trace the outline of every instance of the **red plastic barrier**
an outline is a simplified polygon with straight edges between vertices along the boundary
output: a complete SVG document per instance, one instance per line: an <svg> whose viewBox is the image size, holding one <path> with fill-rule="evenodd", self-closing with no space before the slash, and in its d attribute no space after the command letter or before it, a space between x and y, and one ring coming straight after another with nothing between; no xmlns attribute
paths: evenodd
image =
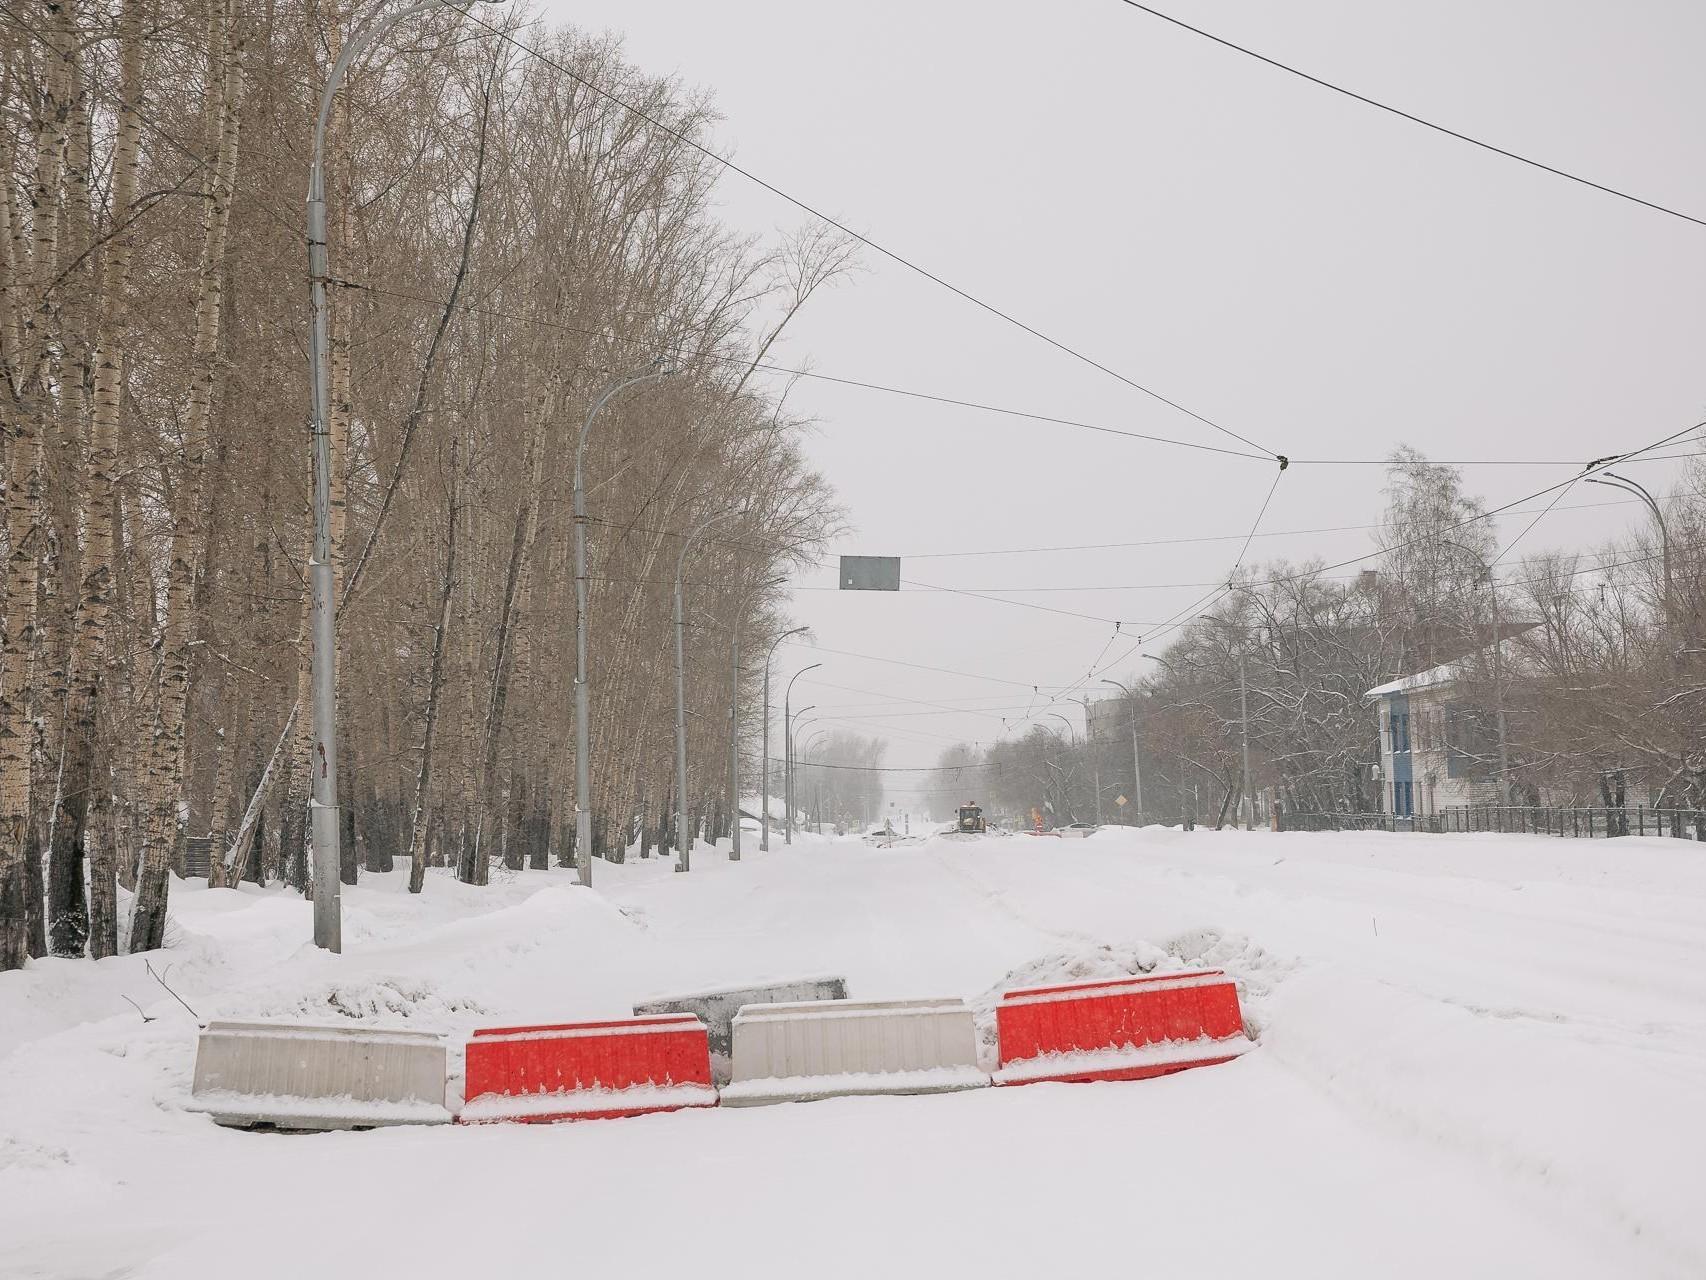
<svg viewBox="0 0 1706 1280"><path fill-rule="evenodd" d="M465 1105L457 1120L462 1123L509 1121L536 1122L629 1116L715 1104L706 1027L695 1015L679 1014L585 1023L475 1030L465 1049Z"/></svg>
<svg viewBox="0 0 1706 1280"><path fill-rule="evenodd" d="M995 1075L996 1084L1140 1079L1230 1060L1253 1047L1245 1036L1235 983L1220 969L1159 974L1006 992L996 1012L1001 1068Z"/></svg>

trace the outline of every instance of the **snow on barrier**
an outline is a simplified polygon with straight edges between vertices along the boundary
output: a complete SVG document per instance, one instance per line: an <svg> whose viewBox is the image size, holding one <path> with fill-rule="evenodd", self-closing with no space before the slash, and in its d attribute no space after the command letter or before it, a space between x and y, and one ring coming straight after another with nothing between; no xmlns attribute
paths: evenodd
<svg viewBox="0 0 1706 1280"><path fill-rule="evenodd" d="M705 1024L691 1014L545 1026L515 1027L475 1030L465 1050L465 1104L458 1117L459 1123L532 1122L621 1117L716 1105Z"/></svg>
<svg viewBox="0 0 1706 1280"><path fill-rule="evenodd" d="M420 1031L378 1029L359 1025L303 1025L262 1022L211 1021L199 1038L189 1110L204 1112L224 1126L309 1130L354 1129L388 1125L445 1123L451 1118L445 1105L446 1049L440 1036Z"/></svg>
<svg viewBox="0 0 1706 1280"><path fill-rule="evenodd" d="M1254 1047L1245 1036L1235 983L1221 970L1178 972L1006 992L996 1010L1001 1065L993 1080L999 1085L1055 1081L1073 1082L1140 1079L1228 1061Z"/></svg>
<svg viewBox="0 0 1706 1280"><path fill-rule="evenodd" d="M731 1079L732 1026L735 1015L745 1006L792 1002L846 1000L848 983L844 977L814 977L736 987L721 988L652 1000L632 1006L635 1017L676 1013L693 1014L700 1018L707 1028L714 1082L720 1086Z"/></svg>
<svg viewBox="0 0 1706 1280"><path fill-rule="evenodd" d="M733 1021L733 1080L720 1094L726 1105L750 1105L856 1095L940 1093L989 1085L991 1078L977 1067L975 1030L970 1009L960 999L874 1002L837 1001L781 1003L743 1007Z"/></svg>

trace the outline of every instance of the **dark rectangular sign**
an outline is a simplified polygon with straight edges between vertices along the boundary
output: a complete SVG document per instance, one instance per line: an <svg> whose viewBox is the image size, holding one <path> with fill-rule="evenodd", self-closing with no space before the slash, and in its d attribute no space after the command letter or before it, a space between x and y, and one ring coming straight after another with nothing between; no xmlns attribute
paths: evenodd
<svg viewBox="0 0 1706 1280"><path fill-rule="evenodd" d="M839 587L844 590L898 591L900 583L900 559L896 557L866 556L841 556Z"/></svg>

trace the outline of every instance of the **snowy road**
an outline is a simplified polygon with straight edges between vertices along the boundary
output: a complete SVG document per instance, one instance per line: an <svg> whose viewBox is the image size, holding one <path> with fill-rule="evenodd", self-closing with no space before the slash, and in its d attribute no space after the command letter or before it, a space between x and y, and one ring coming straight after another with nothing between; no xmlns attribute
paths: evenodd
<svg viewBox="0 0 1706 1280"><path fill-rule="evenodd" d="M1108 972L1132 955L1209 959L1237 975L1262 1046L1236 1063L1146 1083L991 1090L934 1098L863 1099L575 1125L284 1137L226 1132L186 1112L195 1025L133 960L46 963L0 978L0 1277L354 1276L600 1273L847 1277L1146 1273L1336 1277L1696 1277L1706 1273L1706 1222L1696 1210L1706 1126L1706 850L1680 841L1150 831L1073 842L1011 838L875 849L825 842L730 867L704 851L684 878L653 862L608 869L595 895L541 872L478 891L435 877L414 901L389 877L346 891L346 957L306 949L307 907L287 894L176 889L171 981L201 1014L335 1016L337 1010L458 1033L484 1022L622 1014L633 1000L677 989L801 973L844 972L856 997L984 995L1011 973Z"/></svg>

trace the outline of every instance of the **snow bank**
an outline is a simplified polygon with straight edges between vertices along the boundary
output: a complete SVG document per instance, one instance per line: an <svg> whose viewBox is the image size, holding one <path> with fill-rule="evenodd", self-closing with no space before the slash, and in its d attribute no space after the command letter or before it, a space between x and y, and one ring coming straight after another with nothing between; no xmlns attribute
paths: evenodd
<svg viewBox="0 0 1706 1280"><path fill-rule="evenodd" d="M619 1018L648 993L740 985L774 974L843 973L860 1000L965 995L985 1019L1000 988L1213 966L1233 974L1262 1050L1221 1066L1137 1084L1032 1085L929 1097L853 1098L761 1110L706 1108L595 1125L504 1125L281 1138L225 1131L187 1110L197 1022L144 971L143 957L36 963L0 978L0 1276L195 1280L408 1274L428 1280L577 1270L721 1275L738 1269L722 1241L755 1217L765 1231L737 1260L743 1277L792 1276L805 1256L822 1277L1112 1275L1128 1269L1138 1240L1145 1271L1432 1280L1440 1276L1697 1277L1706 1273L1706 1222L1691 1204L1706 1127L1706 861L1692 842L1146 830L1104 830L1088 841L933 841L892 851L822 838L733 864L707 851L685 877L663 859L599 868L596 893L563 872L523 872L478 890L437 874L413 897L397 872L346 889L346 955L311 949L309 906L289 892L174 886L172 948L149 959L199 1016L294 1017L439 1031L455 1046L472 1026ZM454 1199L455 1213L371 1208L375 1187L418 1205L421 1191ZM275 1233L268 1205L322 1229L314 1249ZM864 1229L821 1248L825 1206Z"/></svg>

